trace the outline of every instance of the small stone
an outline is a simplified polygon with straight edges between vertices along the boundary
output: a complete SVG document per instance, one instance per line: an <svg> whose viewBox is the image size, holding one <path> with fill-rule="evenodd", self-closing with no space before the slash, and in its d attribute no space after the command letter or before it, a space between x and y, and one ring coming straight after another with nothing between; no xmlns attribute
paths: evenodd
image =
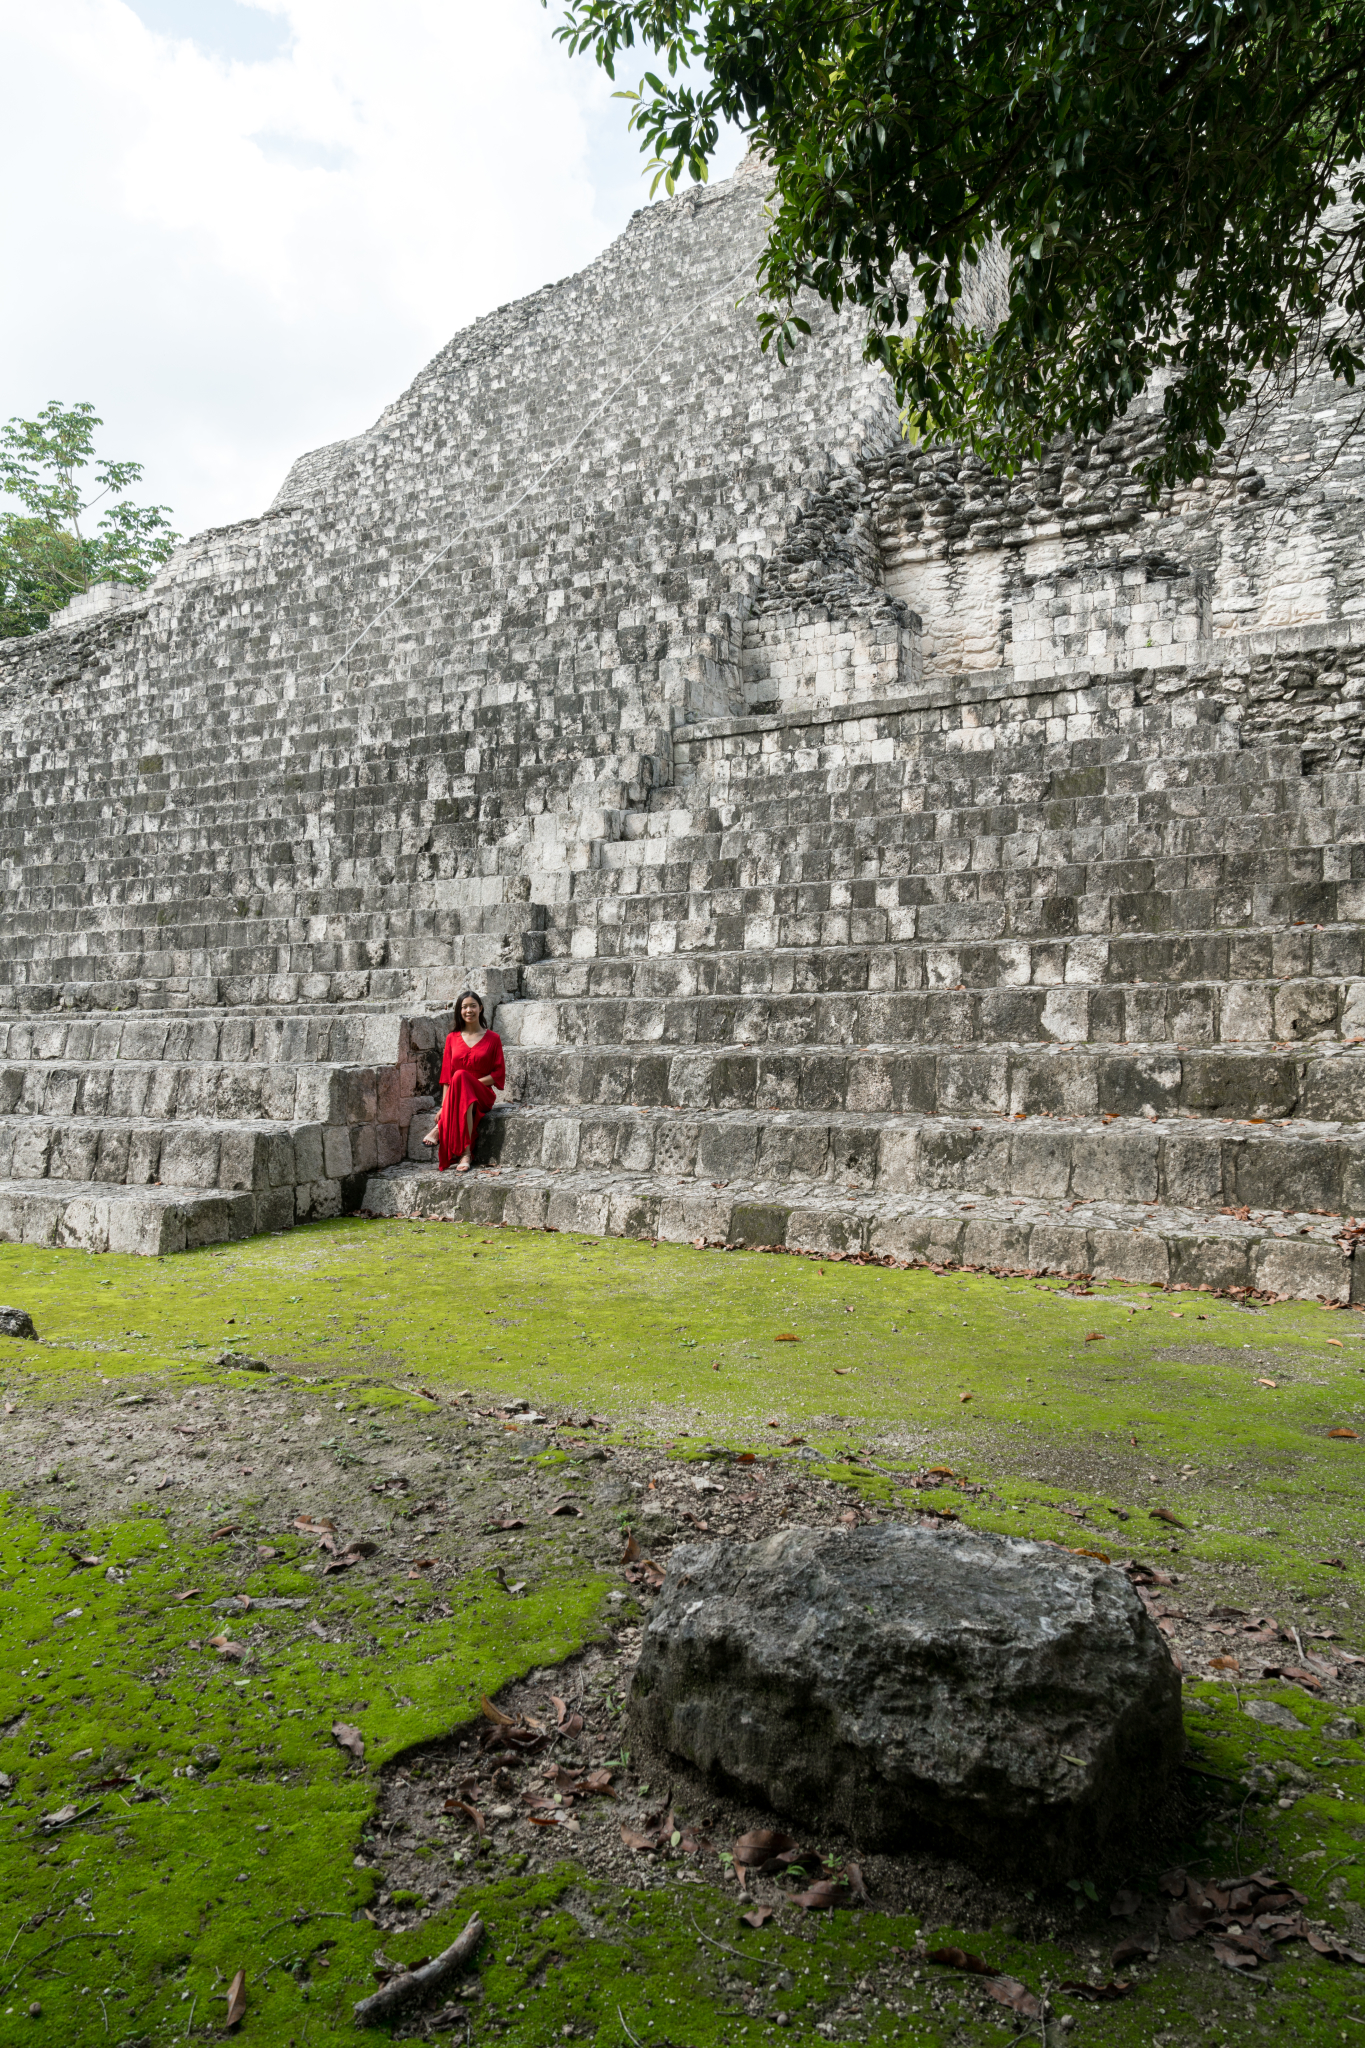
<svg viewBox="0 0 1365 2048"><path fill-rule="evenodd" d="M0 1334L18 1339L37 1341L37 1330L29 1313L14 1306L0 1306Z"/></svg>
<svg viewBox="0 0 1365 2048"><path fill-rule="evenodd" d="M217 1368L265 1373L270 1370L265 1361L245 1354L229 1351L218 1355L214 1362Z"/></svg>
<svg viewBox="0 0 1365 2048"><path fill-rule="evenodd" d="M1252 1700L1245 1703L1243 1710L1246 1716L1263 1725L1294 1732L1304 1732L1308 1725L1279 1703L1263 1700Z"/></svg>
<svg viewBox="0 0 1365 2048"><path fill-rule="evenodd" d="M1329 1739L1340 1741L1357 1739L1361 1732L1360 1723L1346 1716L1337 1716L1325 1723L1322 1732Z"/></svg>
<svg viewBox="0 0 1365 2048"><path fill-rule="evenodd" d="M42 2005L36 2000L31 2002L28 2008L28 2013L29 2017L36 2019L42 2016Z"/></svg>

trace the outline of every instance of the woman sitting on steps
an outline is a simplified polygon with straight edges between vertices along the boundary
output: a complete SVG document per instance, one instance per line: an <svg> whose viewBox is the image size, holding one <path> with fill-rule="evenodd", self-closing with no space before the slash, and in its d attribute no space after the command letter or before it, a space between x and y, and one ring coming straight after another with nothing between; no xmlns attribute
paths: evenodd
<svg viewBox="0 0 1365 2048"><path fill-rule="evenodd" d="M456 1007L458 1026L446 1039L440 1079L444 1094L435 1125L421 1142L438 1145L438 1167L444 1172L454 1159L457 1173L469 1171L477 1123L494 1104L495 1092L505 1088L505 1064L501 1039L487 1026L481 999L471 988L460 995Z"/></svg>

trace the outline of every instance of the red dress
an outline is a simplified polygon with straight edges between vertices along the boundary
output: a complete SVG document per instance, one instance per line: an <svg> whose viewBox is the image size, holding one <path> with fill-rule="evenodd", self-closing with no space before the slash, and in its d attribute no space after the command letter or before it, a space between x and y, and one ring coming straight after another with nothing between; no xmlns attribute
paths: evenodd
<svg viewBox="0 0 1365 2048"><path fill-rule="evenodd" d="M445 1091L437 1125L439 1170L443 1171L472 1144L480 1119L494 1105L494 1090L505 1087L505 1066L502 1042L491 1029L471 1048L458 1029L447 1037L440 1079ZM470 1108L474 1108L473 1130L468 1137L464 1135Z"/></svg>

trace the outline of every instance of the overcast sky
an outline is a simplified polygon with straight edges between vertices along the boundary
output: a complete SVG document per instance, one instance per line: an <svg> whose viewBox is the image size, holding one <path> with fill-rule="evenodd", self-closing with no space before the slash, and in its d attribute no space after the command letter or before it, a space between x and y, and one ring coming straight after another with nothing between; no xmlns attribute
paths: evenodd
<svg viewBox="0 0 1365 2048"><path fill-rule="evenodd" d="M137 498L168 504L182 533L261 512L301 451L363 430L451 334L485 312L587 264L649 197L625 109L589 60L569 58L550 35L559 10L532 0L0 0L1 138L8 284L0 324L0 418L31 415L50 399L91 401L105 421L98 452L147 466ZM739 157L736 142L712 175L726 175Z"/></svg>

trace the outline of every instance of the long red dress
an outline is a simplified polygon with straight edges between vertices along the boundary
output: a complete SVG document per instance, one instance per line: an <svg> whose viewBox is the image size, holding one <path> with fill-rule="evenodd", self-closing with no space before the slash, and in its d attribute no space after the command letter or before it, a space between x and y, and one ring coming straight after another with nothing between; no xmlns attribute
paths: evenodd
<svg viewBox="0 0 1365 2048"><path fill-rule="evenodd" d="M471 1048L458 1029L446 1039L440 1079L445 1091L437 1125L439 1170L444 1171L471 1146L481 1118L494 1105L494 1090L505 1087L505 1066L502 1042L491 1029ZM474 1109L473 1130L466 1138L466 1125L471 1105Z"/></svg>

